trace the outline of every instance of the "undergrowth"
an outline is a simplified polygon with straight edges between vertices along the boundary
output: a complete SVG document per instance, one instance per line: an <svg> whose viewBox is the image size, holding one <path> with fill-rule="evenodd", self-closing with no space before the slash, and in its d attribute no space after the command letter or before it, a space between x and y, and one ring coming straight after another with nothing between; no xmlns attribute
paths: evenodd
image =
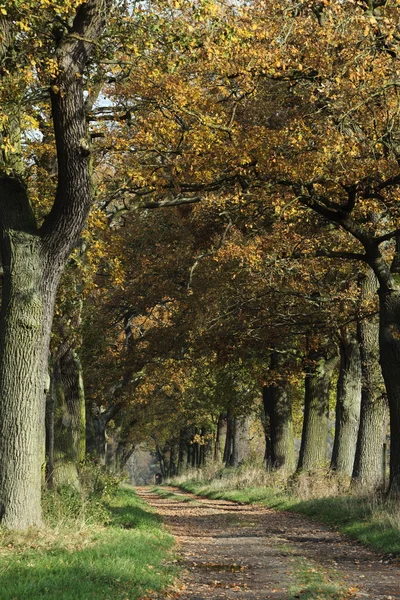
<svg viewBox="0 0 400 600"><path fill-rule="evenodd" d="M103 469L88 462L80 466L80 473L81 491L71 486L61 486L57 490L45 489L42 494L42 505L44 520L47 526L53 527L68 526L72 528L84 527L95 523L105 524L110 521L111 515L106 503L116 494L121 482L119 478L109 473Z"/></svg>
<svg viewBox="0 0 400 600"><path fill-rule="evenodd" d="M300 513L310 518L327 524L379 551L400 556L400 502L386 499L378 493L366 493L362 494L358 491L349 491L349 480L322 471L311 475L303 473L287 479L278 473L268 472L259 466L244 465L236 469L224 469L211 467L207 470L194 470L174 479L173 483L190 492L216 499L225 499L247 503L260 503L279 510L287 510Z"/></svg>

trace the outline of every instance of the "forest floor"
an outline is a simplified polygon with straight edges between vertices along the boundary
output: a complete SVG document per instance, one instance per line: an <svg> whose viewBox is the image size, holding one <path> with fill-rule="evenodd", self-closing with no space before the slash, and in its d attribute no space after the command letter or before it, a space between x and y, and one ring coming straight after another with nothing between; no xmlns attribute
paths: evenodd
<svg viewBox="0 0 400 600"><path fill-rule="evenodd" d="M314 600L341 599L356 599L389 600L400 599L400 565L396 559L371 552L360 544L326 526L317 524L299 515L283 511L277 511L258 505L248 505L222 500L213 500L182 492L179 488L164 486L160 488L136 488L137 493L156 510L178 542L178 561L184 570L178 586L164 593L161 598L176 598L181 600L236 599Z"/></svg>

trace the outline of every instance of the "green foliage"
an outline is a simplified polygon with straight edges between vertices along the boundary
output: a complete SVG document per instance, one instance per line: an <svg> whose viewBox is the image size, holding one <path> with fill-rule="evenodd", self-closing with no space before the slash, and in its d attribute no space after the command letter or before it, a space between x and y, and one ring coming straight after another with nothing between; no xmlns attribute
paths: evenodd
<svg viewBox="0 0 400 600"><path fill-rule="evenodd" d="M173 581L174 570L164 563L173 545L173 538L163 530L159 519L144 502L139 499L131 489L123 488L109 501L107 507L110 517L107 526L91 523L89 528L84 524L78 529L75 523L59 522L55 528L40 531L32 530L26 534L19 534L2 531L0 535L0 546L2 557L0 568L0 600L52 600L56 598L61 600L137 600L152 591L160 592ZM75 496L64 490L59 495L72 513L80 508Z"/></svg>
<svg viewBox="0 0 400 600"><path fill-rule="evenodd" d="M107 500L115 495L121 483L121 478L108 472L105 468L99 466L89 460L88 460L80 466L80 477L83 489L88 497L92 498L96 497L100 500Z"/></svg>
<svg viewBox="0 0 400 600"><path fill-rule="evenodd" d="M71 486L63 486L55 490L44 490L42 501L45 522L51 526L56 526L62 523L91 524L95 523L102 524L110 522L111 516L107 504L116 494L121 482L119 478L109 473L104 469L88 461L81 466L80 473L82 488L81 492Z"/></svg>
<svg viewBox="0 0 400 600"><path fill-rule="evenodd" d="M315 564L303 559L298 559L295 570L296 585L290 587L288 600L293 600L300 597L304 600L341 600L348 596L345 589L333 572L326 571L326 568L322 568Z"/></svg>

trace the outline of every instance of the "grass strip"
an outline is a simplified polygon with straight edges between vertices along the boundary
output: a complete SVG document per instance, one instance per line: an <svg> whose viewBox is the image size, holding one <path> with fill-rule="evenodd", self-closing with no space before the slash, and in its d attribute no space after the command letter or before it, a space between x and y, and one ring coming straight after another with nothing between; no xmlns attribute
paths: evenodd
<svg viewBox="0 0 400 600"><path fill-rule="evenodd" d="M177 494L171 491L161 487L156 486L151 489L155 493L161 498L167 499L174 500L181 502L196 504L196 500L189 496L186 496L182 494Z"/></svg>
<svg viewBox="0 0 400 600"><path fill-rule="evenodd" d="M365 496L346 495L305 500L301 500L287 494L283 491L267 487L253 487L238 489L214 490L212 481L207 484L193 480L178 483L182 489L203 496L216 499L224 499L238 502L262 504L274 509L291 511L305 515L313 520L327 524L372 548L380 552L387 553L400 556L400 507L398 502L380 502L373 498Z"/></svg>
<svg viewBox="0 0 400 600"><path fill-rule="evenodd" d="M338 578L334 573L330 572L311 562L304 559L298 559L295 564L294 575L297 583L289 588L289 593L288 600L294 600L298 598L302 600L342 600L349 597L347 587Z"/></svg>
<svg viewBox="0 0 400 600"><path fill-rule="evenodd" d="M93 525L88 528L83 526L80 531L69 528L38 531L32 530L26 534L0 532L0 600L107 600L136 600L151 591L161 591L171 584L177 570L165 561L170 558L174 540L163 528L159 518L130 488L121 488L110 502L111 521L107 526Z"/></svg>

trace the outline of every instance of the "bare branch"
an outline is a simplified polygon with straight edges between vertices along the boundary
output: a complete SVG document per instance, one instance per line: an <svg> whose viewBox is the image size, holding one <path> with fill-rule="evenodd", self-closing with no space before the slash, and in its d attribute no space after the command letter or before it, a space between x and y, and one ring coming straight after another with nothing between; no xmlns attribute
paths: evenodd
<svg viewBox="0 0 400 600"><path fill-rule="evenodd" d="M386 241L388 241L400 235L400 229L398 229L377 237L375 237L375 243L378 245Z"/></svg>
<svg viewBox="0 0 400 600"><path fill-rule="evenodd" d="M133 203L131 206L131 210L152 209L167 207L180 206L180 205L197 203L203 200L205 198L202 196L188 197L179 197L179 196L171 200L150 201L144 202Z"/></svg>

